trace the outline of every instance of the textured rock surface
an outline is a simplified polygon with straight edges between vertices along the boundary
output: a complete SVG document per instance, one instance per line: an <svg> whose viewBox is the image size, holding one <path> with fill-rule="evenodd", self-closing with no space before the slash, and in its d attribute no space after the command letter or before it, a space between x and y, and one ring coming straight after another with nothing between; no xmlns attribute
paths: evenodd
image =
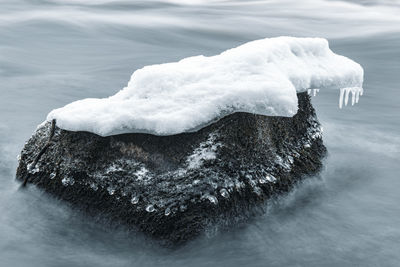
<svg viewBox="0 0 400 267"><path fill-rule="evenodd" d="M322 165L321 161L326 151L321 138L321 129L308 95L302 92L299 96L299 112L293 118L279 117L269 117L245 113L234 113L196 132L167 136L158 136L137 133L102 137L86 132L71 132L56 128L54 135L47 149L34 167L32 163L48 141L51 130L51 122L47 123L38 128L22 150L17 173L17 179L25 180L66 201L91 214L101 214L113 220L139 229L157 239L173 243L179 243L189 240L202 233L210 225L219 223L224 220L229 224L248 213L251 208L273 196L287 191L299 180L318 171Z"/></svg>

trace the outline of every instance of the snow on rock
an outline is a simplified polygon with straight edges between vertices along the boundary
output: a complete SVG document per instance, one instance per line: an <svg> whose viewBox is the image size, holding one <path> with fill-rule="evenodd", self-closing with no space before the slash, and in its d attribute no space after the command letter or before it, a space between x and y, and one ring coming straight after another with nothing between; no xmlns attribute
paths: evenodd
<svg viewBox="0 0 400 267"><path fill-rule="evenodd" d="M204 161L208 160L212 160L216 158L216 154L217 148L222 145L221 144L217 142L215 142L217 137L215 133L212 133L206 141L200 144L200 146L194 150L192 155L190 155L187 159L188 168L191 169L195 169L201 167Z"/></svg>
<svg viewBox="0 0 400 267"><path fill-rule="evenodd" d="M291 117L297 113L297 92L302 92L308 89L345 88L341 92L341 100L345 92L346 104L350 91L353 95L353 103L358 101L363 81L363 69L358 63L332 52L326 39L312 38L276 37L253 41L211 57L197 56L186 58L178 62L147 66L134 72L127 86L115 95L102 99L91 98L77 101L49 113L47 120L56 119L60 128L73 131L88 131L104 136L122 133L142 132L160 135L168 135L195 130L229 114L239 111L271 116L282 116Z"/></svg>

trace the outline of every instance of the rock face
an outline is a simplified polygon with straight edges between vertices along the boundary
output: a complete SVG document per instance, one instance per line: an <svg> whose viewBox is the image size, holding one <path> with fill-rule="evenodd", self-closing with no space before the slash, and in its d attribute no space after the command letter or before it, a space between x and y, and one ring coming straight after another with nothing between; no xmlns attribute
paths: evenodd
<svg viewBox="0 0 400 267"><path fill-rule="evenodd" d="M22 150L16 176L21 180L25 180L91 214L101 214L113 220L143 231L155 239L175 244L184 242L204 232L208 226L224 221L229 223L242 216L258 204L263 203L273 196L288 191L297 182L308 175L316 173L322 166L322 159L326 151L321 138L321 128L307 93L298 94L300 111L293 118L281 117L270 117L245 113L234 113L196 132L165 136L136 133L103 137L87 132L71 132L55 127L52 135L52 124L48 122L39 127Z"/></svg>

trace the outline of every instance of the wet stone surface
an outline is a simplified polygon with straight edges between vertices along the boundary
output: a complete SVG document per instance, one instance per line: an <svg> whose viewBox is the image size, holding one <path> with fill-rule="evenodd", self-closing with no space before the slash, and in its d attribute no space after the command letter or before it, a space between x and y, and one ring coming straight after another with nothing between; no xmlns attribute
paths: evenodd
<svg viewBox="0 0 400 267"><path fill-rule="evenodd" d="M139 133L125 134L103 137L87 132L72 132L63 130L57 127L50 145L36 165L32 166L33 161L50 136L51 122L39 126L22 150L16 177L36 185L55 196L69 202L74 206L92 215L100 214L114 221L142 231L157 240L170 244L180 244L204 233L209 226L220 224L230 227L240 218L248 219L252 207L266 202L270 197L289 191L296 182L319 171L326 151L322 141L322 130L307 93L298 94L300 111L293 118L279 117L270 117L245 113L234 113L196 132L167 136L157 136Z"/></svg>

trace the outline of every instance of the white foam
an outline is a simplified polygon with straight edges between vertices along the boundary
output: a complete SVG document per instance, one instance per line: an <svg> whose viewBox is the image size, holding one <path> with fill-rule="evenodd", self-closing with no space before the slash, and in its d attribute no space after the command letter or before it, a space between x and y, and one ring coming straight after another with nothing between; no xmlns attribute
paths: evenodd
<svg viewBox="0 0 400 267"><path fill-rule="evenodd" d="M161 135L168 135L194 130L226 115L239 111L272 116L294 116L297 111L297 92L302 92L308 89L349 88L361 88L363 81L363 69L359 64L343 56L337 55L330 50L327 40L320 38L307 38L279 37L259 40L250 42L212 57L198 56L186 58L178 62L147 66L134 72L127 86L115 95L108 98L100 99L91 98L77 101L55 110L48 115L47 120L56 119L59 127L67 130L78 131L88 131L104 136L120 133L143 132Z"/></svg>

